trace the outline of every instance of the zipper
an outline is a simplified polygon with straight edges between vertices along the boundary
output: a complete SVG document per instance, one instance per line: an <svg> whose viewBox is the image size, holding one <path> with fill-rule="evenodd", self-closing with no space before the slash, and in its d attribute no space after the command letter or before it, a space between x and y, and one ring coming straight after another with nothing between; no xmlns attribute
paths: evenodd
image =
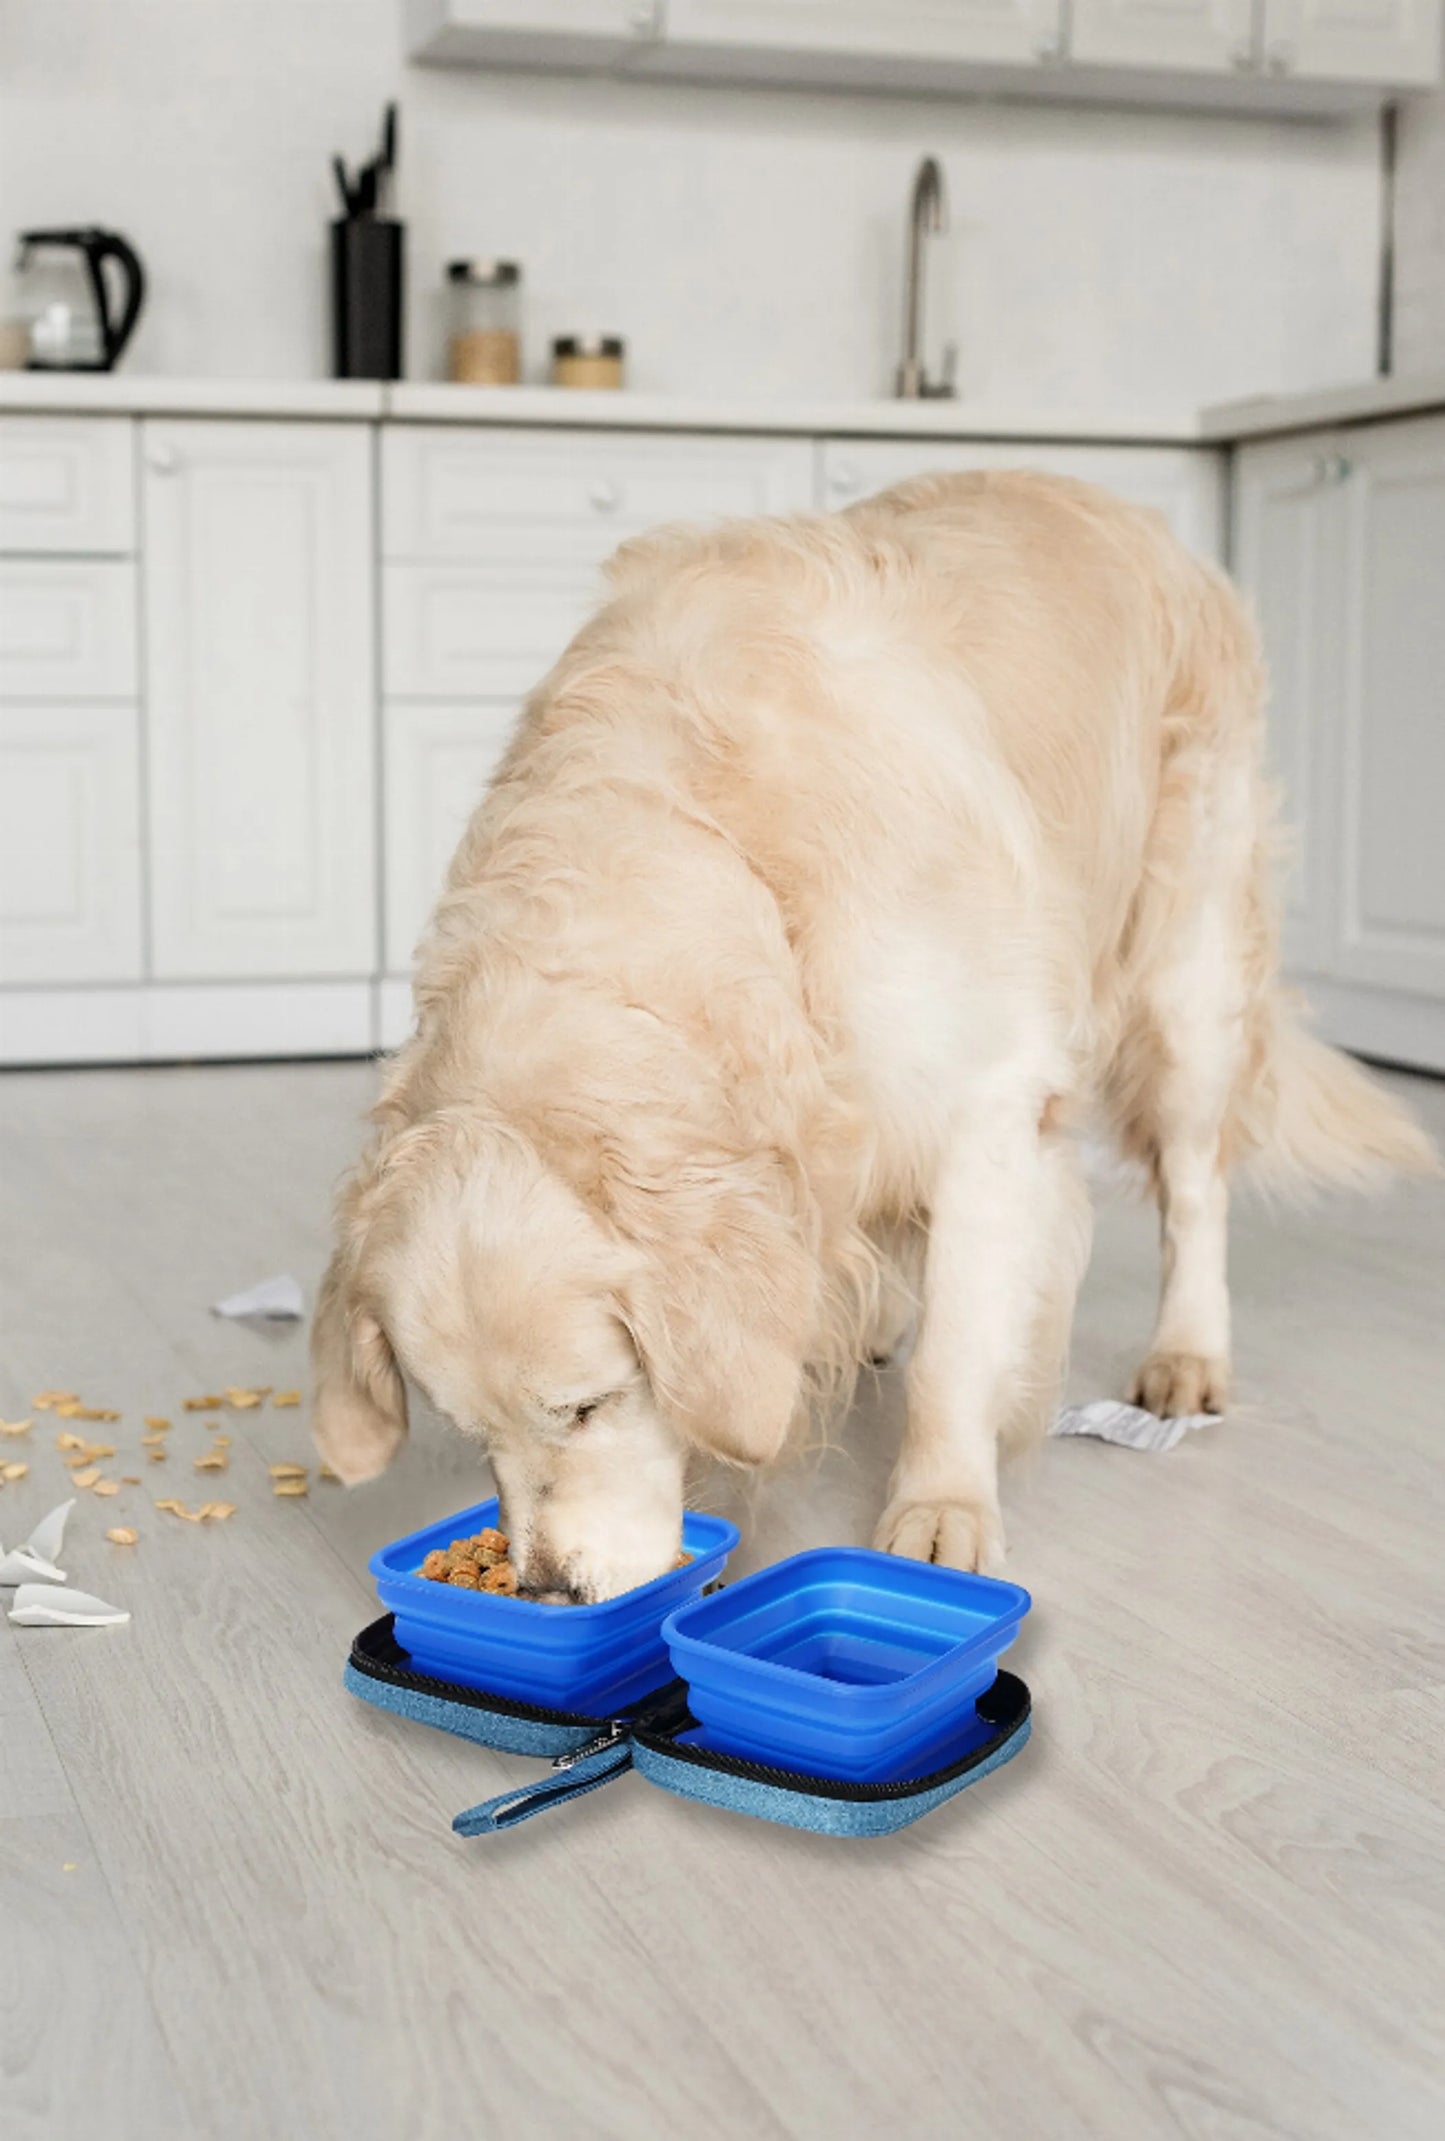
<svg viewBox="0 0 1445 2141"><path fill-rule="evenodd" d="M678 1745L676 1735L694 1721L688 1716L660 1731L648 1729L651 1720L638 1718L631 1735L650 1752L681 1763L808 1796L862 1803L906 1799L953 1781L996 1753L1001 1737L1015 1733L1030 1715L1031 1699L1026 1685L1002 1669L991 1687L975 1704L984 1722L997 1727L982 1744L946 1767L919 1777L889 1781L849 1781L796 1772L716 1750Z"/></svg>

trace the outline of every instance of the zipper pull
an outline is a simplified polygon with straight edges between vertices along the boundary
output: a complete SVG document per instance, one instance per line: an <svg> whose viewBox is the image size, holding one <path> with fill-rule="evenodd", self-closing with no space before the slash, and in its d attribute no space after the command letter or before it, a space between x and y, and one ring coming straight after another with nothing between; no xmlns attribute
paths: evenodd
<svg viewBox="0 0 1445 2141"><path fill-rule="evenodd" d="M459 1814L452 1823L453 1832L465 1836L493 1833L603 1786L632 1767L632 1756L625 1725L620 1725L616 1731L561 1761L568 1774L535 1782L482 1803Z"/></svg>
<svg viewBox="0 0 1445 2141"><path fill-rule="evenodd" d="M565 1771L616 1745L629 1731L629 1722L620 1718L610 1720L605 1730L577 1748L554 1757L551 1766L555 1771Z"/></svg>

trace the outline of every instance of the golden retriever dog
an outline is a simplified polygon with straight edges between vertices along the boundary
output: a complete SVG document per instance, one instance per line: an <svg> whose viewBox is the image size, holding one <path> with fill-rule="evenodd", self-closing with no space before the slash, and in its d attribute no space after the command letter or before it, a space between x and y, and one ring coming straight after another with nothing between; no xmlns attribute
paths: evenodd
<svg viewBox="0 0 1445 2141"><path fill-rule="evenodd" d="M610 567L611 596L530 699L507 757L463 838L417 963L415 1034L388 1070L372 1145L346 1188L314 1330L317 1443L347 1482L379 1473L406 1432L404 1374L491 1455L523 1585L533 1594L600 1600L656 1575L676 1554L688 1452L766 1466L812 1406L844 1401L858 1363L891 1348L916 1302L904 1438L874 1543L905 1555L991 1570L1003 1554L999 1450L1042 1431L1054 1408L1091 1227L1076 1128L1096 1103L1153 1180L1162 1219L1163 1292L1134 1394L1159 1414L1223 1409L1228 1394L1227 1175L1251 1153L1283 1170L1348 1178L1431 1160L1425 1138L1360 1071L1293 1025L1277 986L1270 804L1261 772L1262 668L1240 600L1153 517L1073 481L993 473L913 481L837 516L750 522L629 542Z"/></svg>

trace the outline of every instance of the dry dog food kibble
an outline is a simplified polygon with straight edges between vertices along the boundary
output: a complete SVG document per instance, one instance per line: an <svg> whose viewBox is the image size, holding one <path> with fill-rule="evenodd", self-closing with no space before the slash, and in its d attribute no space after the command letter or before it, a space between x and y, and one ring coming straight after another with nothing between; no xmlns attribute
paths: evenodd
<svg viewBox="0 0 1445 2141"><path fill-rule="evenodd" d="M509 1558L509 1540L505 1534L489 1526L473 1537L453 1539L446 1549L432 1549L425 1557L418 1572L423 1578L457 1587L510 1597L518 1596L521 1584ZM681 1549L672 1566L677 1569L689 1564L693 1557Z"/></svg>

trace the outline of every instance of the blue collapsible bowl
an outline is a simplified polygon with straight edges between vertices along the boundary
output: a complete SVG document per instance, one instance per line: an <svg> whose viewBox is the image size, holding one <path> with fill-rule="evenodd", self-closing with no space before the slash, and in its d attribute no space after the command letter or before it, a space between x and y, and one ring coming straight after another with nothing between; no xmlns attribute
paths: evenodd
<svg viewBox="0 0 1445 2141"><path fill-rule="evenodd" d="M853 1782L891 1781L938 1766L930 1758L970 1729L975 1699L995 1680L999 1655L1010 1645L1032 1601L1020 1586L862 1549L830 1548L799 1554L672 1611L663 1628L674 1671L688 1683L688 1704L710 1747L780 1768Z"/></svg>
<svg viewBox="0 0 1445 2141"><path fill-rule="evenodd" d="M381 1601L395 1616L394 1634L416 1671L542 1707L599 1715L612 1714L672 1678L662 1627L668 1613L694 1599L717 1577L739 1537L738 1528L723 1518L684 1511L681 1543L691 1562L617 1597L592 1605L564 1606L473 1591L425 1579L417 1573L428 1552L498 1524L499 1501L493 1498L381 1548L368 1563Z"/></svg>

